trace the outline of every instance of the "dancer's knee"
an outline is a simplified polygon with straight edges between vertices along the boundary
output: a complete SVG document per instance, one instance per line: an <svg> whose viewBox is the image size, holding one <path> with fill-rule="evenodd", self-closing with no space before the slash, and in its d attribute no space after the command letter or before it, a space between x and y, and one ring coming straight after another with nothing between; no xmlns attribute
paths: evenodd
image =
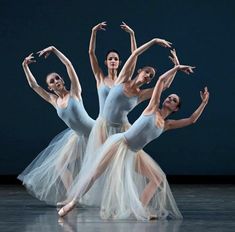
<svg viewBox="0 0 235 232"><path fill-rule="evenodd" d="M153 185L157 187L163 184L164 182L165 184L166 176L163 174L155 173L157 174L154 174L152 178L151 177L150 181Z"/></svg>

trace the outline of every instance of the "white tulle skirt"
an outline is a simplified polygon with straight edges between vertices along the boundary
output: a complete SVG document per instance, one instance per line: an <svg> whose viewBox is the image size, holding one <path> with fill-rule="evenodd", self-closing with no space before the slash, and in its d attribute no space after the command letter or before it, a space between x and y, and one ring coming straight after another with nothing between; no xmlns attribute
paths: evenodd
<svg viewBox="0 0 235 232"><path fill-rule="evenodd" d="M57 202L63 201L66 199L67 191L71 186L73 180L79 173L84 156L87 140L86 136L75 134L77 133L70 129L66 129L66 130L57 135L50 143L32 162L17 178L22 181L26 188L32 195L45 202L52 205L56 205Z"/></svg>
<svg viewBox="0 0 235 232"><path fill-rule="evenodd" d="M133 216L140 220L148 220L151 214L155 215L160 219L172 218L173 219L181 219L182 215L178 209L164 173L155 161L147 154L143 151L132 151L127 145L123 134L116 134L108 139L102 147L97 153L92 165L89 170L84 165L68 193L68 199L78 201L87 190L88 186L95 181L97 177L102 178L103 184L100 192L96 192L97 197L101 197L100 210L100 214L102 218L125 219ZM150 202L144 207L141 201L143 192L146 186L153 192ZM94 188L92 186L90 190L87 194Z"/></svg>
<svg viewBox="0 0 235 232"><path fill-rule="evenodd" d="M84 168L85 171L86 167L89 171L93 164L100 149L107 139L108 138L112 135L126 131L131 125L129 122L122 124L108 123L104 118L100 117L98 117L93 127L89 137L86 150L83 164ZM80 204L83 204L89 206L98 206L98 208L101 204L101 196L99 193L102 191L104 183L104 179L101 177L94 185L92 189L82 198L80 200ZM73 185L76 185L76 182L74 182Z"/></svg>

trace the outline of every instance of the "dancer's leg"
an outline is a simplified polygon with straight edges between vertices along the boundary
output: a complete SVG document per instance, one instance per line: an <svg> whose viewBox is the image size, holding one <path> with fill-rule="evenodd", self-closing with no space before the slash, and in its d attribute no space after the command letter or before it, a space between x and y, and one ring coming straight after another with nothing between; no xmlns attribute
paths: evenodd
<svg viewBox="0 0 235 232"><path fill-rule="evenodd" d="M64 186L67 192L70 186L71 186L73 179L71 172L66 168L66 169L63 173L63 175L60 175L61 181L62 181ZM61 158L56 166L56 169L59 173L60 171L63 167L63 166L66 161L68 157L68 154L63 154L65 155Z"/></svg>
<svg viewBox="0 0 235 232"><path fill-rule="evenodd" d="M151 164L150 159L148 159L147 155L144 155L144 153L140 153L137 155L136 166L136 171L147 178L149 182L148 183L142 193L140 199L143 205L143 206L147 206L151 200L157 189L157 188L162 182L164 178L164 176L154 168Z"/></svg>
<svg viewBox="0 0 235 232"><path fill-rule="evenodd" d="M85 188L85 189L81 195L79 193L79 189L77 194L80 198L81 197L87 193L94 183L101 175L106 169L111 160L115 154L116 149L115 145L113 146L111 146L108 150L99 164L96 170L91 178L87 181L85 185L87 185ZM71 201L62 208L61 209L58 213L62 218L64 216L74 208L76 204L76 199L74 199ZM83 188L84 187L80 188L83 189Z"/></svg>

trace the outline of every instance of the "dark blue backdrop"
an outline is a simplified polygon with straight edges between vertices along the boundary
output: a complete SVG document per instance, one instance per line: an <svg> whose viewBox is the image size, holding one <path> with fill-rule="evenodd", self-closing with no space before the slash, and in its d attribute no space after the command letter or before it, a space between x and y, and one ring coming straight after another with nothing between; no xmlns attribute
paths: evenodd
<svg viewBox="0 0 235 232"><path fill-rule="evenodd" d="M235 1L210 1L206 0L172 1L94 1L59 0L55 1L34 0L28 1L24 0L16 1L0 0L1 93L1 131L0 175L13 175L21 172L48 143L52 138L66 127L56 114L55 109L40 98L28 87L21 65L25 56L50 45L56 46L69 57L78 73L83 90L83 98L86 109L93 118L97 118L98 104L94 78L89 64L88 49L91 27L100 22L106 20L108 24L107 32L98 32L97 39L97 55L101 64L108 49L115 48L120 51L124 62L130 53L130 43L128 34L122 31L119 26L123 20L135 30L138 46L154 37L164 38L173 42L182 63L194 65L197 67L195 74L189 76L179 73L170 89L164 95L174 92L178 93L183 99L182 111L176 114L172 118L188 117L200 102L199 91L207 84L211 94L209 104L198 123L187 128L166 133L146 147L146 151L156 160L167 174L178 175L235 175L235 147L233 130L235 126L234 110L234 49L235 33L233 24L235 19ZM159 75L172 66L168 58L168 50L158 47L154 47L139 58L137 66L150 65L157 67ZM50 56L47 60L39 59L36 64L30 66L39 83L45 87L45 76L48 72L56 71L66 78L65 68L54 56ZM139 116L145 104L132 111L130 118L131 123Z"/></svg>

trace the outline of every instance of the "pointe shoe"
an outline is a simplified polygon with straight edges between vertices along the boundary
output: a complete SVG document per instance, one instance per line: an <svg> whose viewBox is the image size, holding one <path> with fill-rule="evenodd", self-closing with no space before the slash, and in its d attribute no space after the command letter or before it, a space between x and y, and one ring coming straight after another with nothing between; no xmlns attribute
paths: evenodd
<svg viewBox="0 0 235 232"><path fill-rule="evenodd" d="M59 210L58 215L61 217L63 217L69 213L75 206L76 205L75 202L71 202L69 203L63 207Z"/></svg>

